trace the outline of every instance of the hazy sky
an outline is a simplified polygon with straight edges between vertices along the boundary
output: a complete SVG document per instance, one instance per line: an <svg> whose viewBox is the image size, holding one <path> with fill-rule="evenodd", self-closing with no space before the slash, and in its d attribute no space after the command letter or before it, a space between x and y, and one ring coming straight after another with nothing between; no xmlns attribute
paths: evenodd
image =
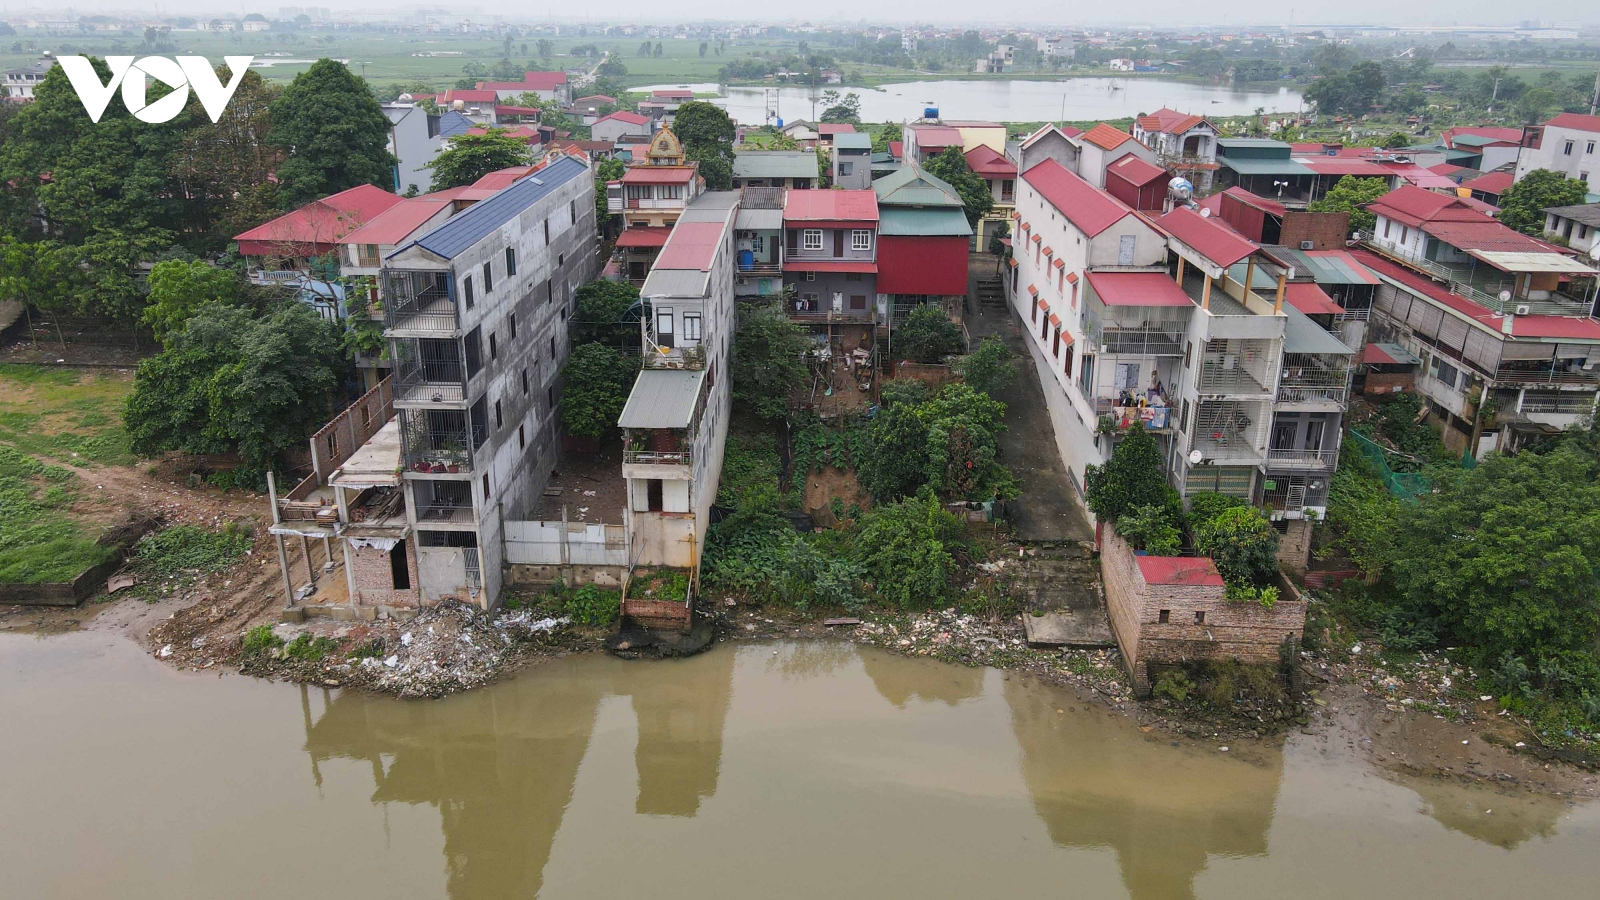
<svg viewBox="0 0 1600 900"><path fill-rule="evenodd" d="M1214 0L1199 5L1191 0L1145 0L1114 13L1101 4L1064 4L1056 0L1024 0L992 6L993 18L983 18L975 12L984 8L964 0L922 0L915 4L904 4L904 13L889 13L881 6L871 22L885 22L902 15L909 22L1038 25L1044 24L1131 23L1162 26L1185 25L1282 24L1292 20L1297 24L1514 24L1527 20L1600 24L1600 5L1588 0L1470 0L1397 3L1392 0L1342 0L1338 2L1286 3L1275 0ZM198 0L96 0L70 7L80 14L97 10L111 10L215 15L219 12L276 14L282 6L321 6L343 10L408 10L420 5L411 3L383 6L368 0L245 0L220 0L211 4ZM748 4L719 0L674 0L667 15L658 0L608 0L603 6L606 21L686 21L699 18L746 22L756 10ZM469 3L436 5L463 13L499 14L526 20L579 21L565 4L531 4L514 0L478 0ZM863 5L859 0L807 0L793 8L815 23L859 21ZM23 0L0 0L11 16L28 7L47 8L45 4Z"/></svg>

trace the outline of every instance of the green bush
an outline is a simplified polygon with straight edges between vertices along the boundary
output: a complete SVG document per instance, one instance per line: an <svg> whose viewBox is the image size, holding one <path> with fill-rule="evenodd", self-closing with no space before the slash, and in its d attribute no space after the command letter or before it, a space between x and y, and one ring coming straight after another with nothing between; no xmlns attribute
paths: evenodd
<svg viewBox="0 0 1600 900"><path fill-rule="evenodd" d="M1249 506L1247 502L1241 498L1216 492L1204 491L1190 495L1188 518L1192 528L1203 522L1208 522L1216 518L1221 513L1229 509Z"/></svg>
<svg viewBox="0 0 1600 900"><path fill-rule="evenodd" d="M1116 521L1114 530L1136 550L1143 550L1153 556L1176 556L1181 548L1181 535L1170 508L1156 505L1142 505L1131 510Z"/></svg>
<svg viewBox="0 0 1600 900"><path fill-rule="evenodd" d="M960 329L937 304L924 304L913 309L902 324L894 330L893 341L896 359L909 359L918 363L935 364L962 350L963 337Z"/></svg>
<svg viewBox="0 0 1600 900"><path fill-rule="evenodd" d="M1277 557L1278 536L1271 524L1259 510L1251 507L1238 507L1225 510L1209 521L1198 523L1194 533L1196 545L1200 552L1212 558L1226 582L1256 586L1265 586L1271 583L1278 569Z"/></svg>
<svg viewBox="0 0 1600 900"><path fill-rule="evenodd" d="M1168 669L1158 676L1152 687L1152 693L1155 697L1165 699L1175 704L1181 704L1187 701L1190 693L1195 687L1186 674L1182 669Z"/></svg>
<svg viewBox="0 0 1600 900"><path fill-rule="evenodd" d="M1097 518L1114 521L1133 508L1148 505L1169 505L1173 499L1165 478L1160 451L1154 438L1139 423L1135 423L1104 465L1086 467L1086 497L1088 506Z"/></svg>
<svg viewBox="0 0 1600 900"><path fill-rule="evenodd" d="M146 536L136 545L134 556L137 566L152 575L170 576L195 572L207 574L227 567L251 547L252 542L248 528L231 523L218 532L190 525L175 526Z"/></svg>
<svg viewBox="0 0 1600 900"><path fill-rule="evenodd" d="M293 659L305 661L319 661L337 648L337 641L325 636L318 636L314 637L308 633L301 633L292 641L287 644L284 650L284 655Z"/></svg>
<svg viewBox="0 0 1600 900"><path fill-rule="evenodd" d="M594 627L605 627L614 623L620 614L620 591L602 588L592 584L586 584L571 592L566 597L564 602L565 612L575 622Z"/></svg>
<svg viewBox="0 0 1600 900"><path fill-rule="evenodd" d="M276 635L270 625L260 625L249 630L242 640L241 651L242 655L247 658L282 647L284 643L283 639Z"/></svg>
<svg viewBox="0 0 1600 900"><path fill-rule="evenodd" d="M902 610L925 608L941 603L949 591L956 562L952 552L959 544L961 532L959 519L944 508L930 490L925 488L914 497L876 508L864 516L861 529L855 540L855 557L880 600Z"/></svg>

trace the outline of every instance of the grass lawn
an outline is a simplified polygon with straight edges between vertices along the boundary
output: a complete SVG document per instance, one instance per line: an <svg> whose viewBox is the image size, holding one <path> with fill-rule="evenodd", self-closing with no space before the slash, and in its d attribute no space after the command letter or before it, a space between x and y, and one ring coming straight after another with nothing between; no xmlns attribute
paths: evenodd
<svg viewBox="0 0 1600 900"><path fill-rule="evenodd" d="M94 544L100 529L76 508L83 488L82 479L70 469L44 462L41 457L83 466L133 464L121 420L121 407L132 387L132 375L111 370L81 370L19 365L0 365L0 582L44 583L68 580L86 568L104 561L111 552Z"/></svg>

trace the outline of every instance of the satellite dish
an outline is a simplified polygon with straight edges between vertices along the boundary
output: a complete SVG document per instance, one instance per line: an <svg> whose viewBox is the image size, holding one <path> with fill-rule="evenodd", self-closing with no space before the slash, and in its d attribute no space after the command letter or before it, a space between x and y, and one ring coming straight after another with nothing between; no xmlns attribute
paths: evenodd
<svg viewBox="0 0 1600 900"><path fill-rule="evenodd" d="M1201 207L1200 214L1202 218L1210 218L1212 214L1211 210L1205 207Z"/></svg>
<svg viewBox="0 0 1600 900"><path fill-rule="evenodd" d="M1509 302L1512 298L1512 293L1508 290L1503 290L1498 293L1498 298L1502 303Z"/></svg>
<svg viewBox="0 0 1600 900"><path fill-rule="evenodd" d="M1191 465L1197 465L1201 463L1203 459L1203 453L1198 449L1192 451L1189 455L1189 461Z"/></svg>

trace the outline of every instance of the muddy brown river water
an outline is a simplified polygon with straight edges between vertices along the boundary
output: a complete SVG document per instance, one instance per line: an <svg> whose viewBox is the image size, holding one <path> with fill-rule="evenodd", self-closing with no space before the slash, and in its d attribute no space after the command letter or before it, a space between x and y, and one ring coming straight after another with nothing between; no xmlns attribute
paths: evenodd
<svg viewBox="0 0 1600 900"><path fill-rule="evenodd" d="M1225 898L1479 898L1592 896L1600 879L1600 807L1435 780L1397 781L1377 773L1340 740L1296 733L1280 748L1171 744L1062 691L998 671L960 668L829 642L723 645L693 660L633 663L595 655L549 663L489 688L439 701L402 701L351 692L171 671L120 637L79 633L44 637L0 633L0 898L615 898L918 898L922 897Z"/></svg>

